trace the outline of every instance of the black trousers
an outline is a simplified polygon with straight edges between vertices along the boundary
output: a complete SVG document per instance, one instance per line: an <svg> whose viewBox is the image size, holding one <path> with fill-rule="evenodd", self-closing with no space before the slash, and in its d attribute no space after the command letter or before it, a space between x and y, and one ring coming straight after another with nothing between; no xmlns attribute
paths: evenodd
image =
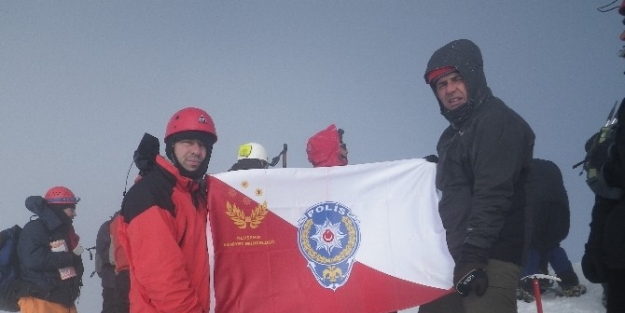
<svg viewBox="0 0 625 313"><path fill-rule="evenodd" d="M625 269L609 269L608 279L607 286L607 313L620 313L625 312Z"/></svg>
<svg viewBox="0 0 625 313"><path fill-rule="evenodd" d="M102 294L103 302L102 313L116 313L115 308L115 289L113 288L109 288L103 287Z"/></svg>
<svg viewBox="0 0 625 313"><path fill-rule="evenodd" d="M129 313L129 301L130 281L129 270L125 270L120 272L116 274L115 279L116 288L115 289L115 313Z"/></svg>

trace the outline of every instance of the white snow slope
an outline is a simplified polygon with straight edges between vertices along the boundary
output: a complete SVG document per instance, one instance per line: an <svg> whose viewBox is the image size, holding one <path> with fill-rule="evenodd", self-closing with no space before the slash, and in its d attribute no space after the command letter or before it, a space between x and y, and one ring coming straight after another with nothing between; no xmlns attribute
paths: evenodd
<svg viewBox="0 0 625 313"><path fill-rule="evenodd" d="M542 300L542 305L543 313L591 313L606 312L601 300L603 290L601 284L593 284L587 281L582 272L580 263L576 263L572 265L579 278L581 283L585 285L588 289L587 293L579 297L568 298L562 297L556 297L554 293L548 293L543 295ZM536 302L528 303L521 301L517 301L518 307L518 313L537 313L537 309ZM401 313L415 313L419 310L415 308L401 311Z"/></svg>

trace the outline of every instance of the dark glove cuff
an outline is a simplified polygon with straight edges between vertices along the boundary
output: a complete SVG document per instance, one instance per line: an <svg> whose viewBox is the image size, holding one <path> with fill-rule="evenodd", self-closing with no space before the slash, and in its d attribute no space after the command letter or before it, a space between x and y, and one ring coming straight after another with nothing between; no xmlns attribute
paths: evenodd
<svg viewBox="0 0 625 313"><path fill-rule="evenodd" d="M463 276L456 284L455 289L460 295L464 297L468 295L471 289L471 284L475 284L477 280L482 280L488 286L488 279L486 274L485 269L481 268L479 269L473 269ZM481 297L484 293L483 291L479 291L479 295L476 290L476 294Z"/></svg>
<svg viewBox="0 0 625 313"><path fill-rule="evenodd" d="M475 263L484 264L484 265L488 264L488 249L482 248L469 244L463 244L462 248L462 252L458 262L462 263Z"/></svg>

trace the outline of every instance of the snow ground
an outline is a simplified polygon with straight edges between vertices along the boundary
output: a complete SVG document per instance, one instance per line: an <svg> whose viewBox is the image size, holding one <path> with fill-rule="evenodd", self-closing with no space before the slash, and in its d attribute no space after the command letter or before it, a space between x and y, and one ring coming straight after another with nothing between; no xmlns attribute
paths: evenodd
<svg viewBox="0 0 625 313"><path fill-rule="evenodd" d="M579 297L571 298L557 297L553 294L546 294L542 300L543 313L590 313L605 312L605 309L602 304L602 295L603 289L600 284L594 284L587 281L582 272L580 263L573 264L575 271L578 275L581 283L585 285L588 289L587 293ZM518 313L533 313L537 312L536 302L526 303L518 300Z"/></svg>

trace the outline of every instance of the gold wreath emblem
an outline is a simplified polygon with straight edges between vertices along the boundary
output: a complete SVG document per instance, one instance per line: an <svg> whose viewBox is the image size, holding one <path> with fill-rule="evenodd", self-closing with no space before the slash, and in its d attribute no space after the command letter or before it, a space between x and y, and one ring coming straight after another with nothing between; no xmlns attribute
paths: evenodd
<svg viewBox="0 0 625 313"><path fill-rule="evenodd" d="M262 222L265 217L268 213L267 205L266 201L259 205L253 210L249 216L246 216L244 212L234 204L226 203L227 207L226 213L231 219L237 227L241 229L245 229L249 222L249 228L253 229L257 228Z"/></svg>

